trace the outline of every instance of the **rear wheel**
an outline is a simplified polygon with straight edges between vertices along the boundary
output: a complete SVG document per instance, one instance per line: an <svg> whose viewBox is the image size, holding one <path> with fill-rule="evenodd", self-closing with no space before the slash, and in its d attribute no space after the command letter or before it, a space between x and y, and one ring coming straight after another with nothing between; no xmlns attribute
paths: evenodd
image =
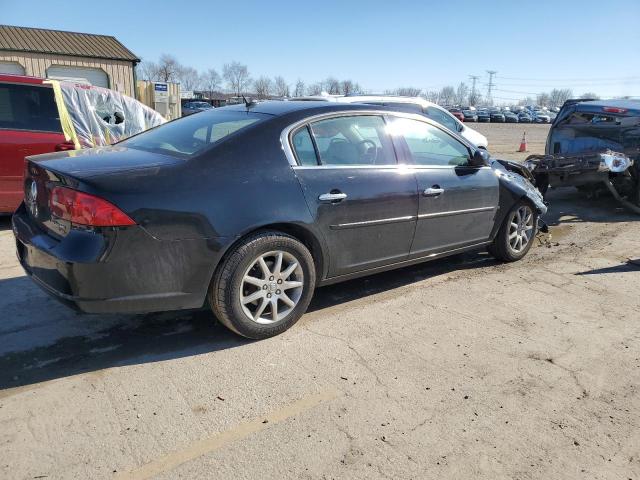
<svg viewBox="0 0 640 480"><path fill-rule="evenodd" d="M507 262L511 262L519 260L525 256L532 246L536 232L537 220L538 215L529 202L521 200L508 213L494 241L488 250L496 259Z"/></svg>
<svg viewBox="0 0 640 480"><path fill-rule="evenodd" d="M248 338L259 339L270 337L283 332L297 322L307 309L315 286L315 269L313 259L307 248L295 238L278 232L262 232L248 238L237 246L218 269L209 291L209 300L214 313L223 324L235 332Z"/></svg>

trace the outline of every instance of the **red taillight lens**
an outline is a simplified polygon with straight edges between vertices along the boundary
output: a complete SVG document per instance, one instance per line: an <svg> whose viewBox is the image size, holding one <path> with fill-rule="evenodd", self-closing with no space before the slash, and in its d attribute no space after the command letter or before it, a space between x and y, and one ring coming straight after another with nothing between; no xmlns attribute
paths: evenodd
<svg viewBox="0 0 640 480"><path fill-rule="evenodd" d="M76 224L92 226L122 226L135 225L135 222L127 215L111 203L98 197L65 187L54 187L50 192L49 202L51 214Z"/></svg>
<svg viewBox="0 0 640 480"><path fill-rule="evenodd" d="M603 107L603 111L609 113L614 113L623 114L627 112L628 110L623 108L613 107Z"/></svg>

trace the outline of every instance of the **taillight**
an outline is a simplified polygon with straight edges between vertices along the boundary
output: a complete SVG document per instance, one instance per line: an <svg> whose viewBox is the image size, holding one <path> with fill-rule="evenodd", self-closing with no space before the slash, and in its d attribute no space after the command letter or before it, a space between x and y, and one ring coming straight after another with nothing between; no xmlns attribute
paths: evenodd
<svg viewBox="0 0 640 480"><path fill-rule="evenodd" d="M127 215L111 203L101 198L82 192L65 187L58 187L53 188L50 192L49 201L50 210L52 215L76 224L92 226L122 226L135 225L135 222Z"/></svg>
<svg viewBox="0 0 640 480"><path fill-rule="evenodd" d="M55 151L64 151L75 150L75 146L73 142L69 141L65 141L61 143L60 143L55 146Z"/></svg>
<svg viewBox="0 0 640 480"><path fill-rule="evenodd" d="M603 107L603 111L609 113L615 113L622 114L627 113L628 110L624 108L612 107Z"/></svg>

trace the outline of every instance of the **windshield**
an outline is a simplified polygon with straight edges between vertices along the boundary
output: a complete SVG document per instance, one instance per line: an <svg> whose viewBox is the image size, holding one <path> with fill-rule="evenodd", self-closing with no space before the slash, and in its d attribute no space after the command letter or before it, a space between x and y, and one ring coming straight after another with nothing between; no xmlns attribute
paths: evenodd
<svg viewBox="0 0 640 480"><path fill-rule="evenodd" d="M222 109L217 109L201 114L188 116L153 129L126 140L120 144L127 147L183 157L191 157L204 151L226 137L268 117L269 116L252 112L232 111L226 111Z"/></svg>

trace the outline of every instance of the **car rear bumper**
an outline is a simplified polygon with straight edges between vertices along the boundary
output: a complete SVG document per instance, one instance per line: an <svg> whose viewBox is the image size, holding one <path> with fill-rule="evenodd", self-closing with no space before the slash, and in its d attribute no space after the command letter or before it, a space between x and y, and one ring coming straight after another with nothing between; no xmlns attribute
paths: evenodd
<svg viewBox="0 0 640 480"><path fill-rule="evenodd" d="M43 290L71 308L86 313L136 313L197 308L203 305L213 270L219 255L218 242L204 240L160 241L151 236L141 227L137 226L118 229L110 228L103 231L83 231L74 229L65 238L57 238L49 234L33 221L22 204L15 213L12 220L18 258L25 271Z"/></svg>

